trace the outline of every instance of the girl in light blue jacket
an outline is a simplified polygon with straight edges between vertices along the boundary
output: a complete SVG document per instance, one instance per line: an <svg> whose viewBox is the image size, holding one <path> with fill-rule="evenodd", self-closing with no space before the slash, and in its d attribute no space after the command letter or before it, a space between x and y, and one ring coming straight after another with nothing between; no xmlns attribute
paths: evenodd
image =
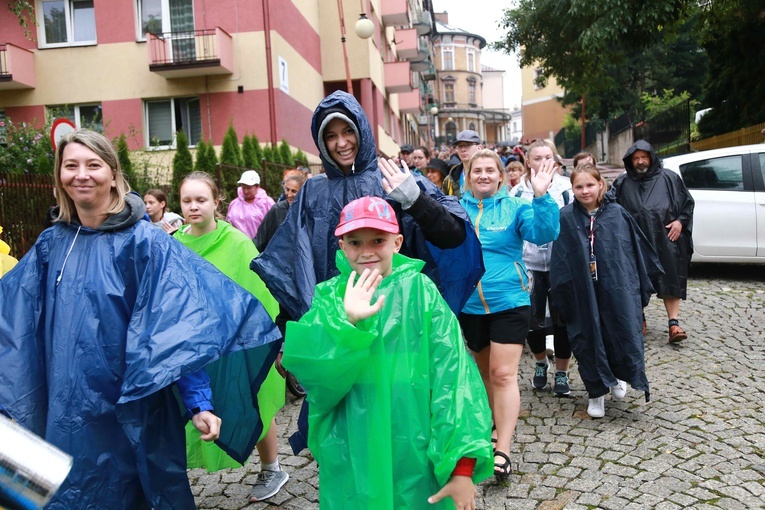
<svg viewBox="0 0 765 510"><path fill-rule="evenodd" d="M473 352L487 390L496 430L493 435L496 441L495 458L495 476L503 483L512 471L509 455L510 446L520 409L520 395L518 387L518 367L529 326L530 316L529 282L522 258L524 240L538 244L548 243L556 239L559 232L559 214L557 202L546 192L555 173L554 161L547 162L532 172L530 180L535 195L532 201L510 196L505 185L507 177L499 156L491 150L479 150L470 160L466 177L466 191L460 202L472 220L477 236L481 242L486 272L460 314L459 320L469 347Z"/></svg>

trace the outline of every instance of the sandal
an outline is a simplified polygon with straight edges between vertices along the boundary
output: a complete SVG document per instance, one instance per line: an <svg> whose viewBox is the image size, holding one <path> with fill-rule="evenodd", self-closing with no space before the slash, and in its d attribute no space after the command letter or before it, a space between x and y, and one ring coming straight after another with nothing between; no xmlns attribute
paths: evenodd
<svg viewBox="0 0 765 510"><path fill-rule="evenodd" d="M503 452L499 451L494 452L495 457L500 457L505 460L498 464L495 460L494 469L494 474L498 482L503 483L507 482L509 476L512 472L511 461L508 455Z"/></svg>
<svg viewBox="0 0 765 510"><path fill-rule="evenodd" d="M669 331L669 343L675 343L687 339L687 335L682 329L679 325L679 321L676 319L672 319L668 321Z"/></svg>

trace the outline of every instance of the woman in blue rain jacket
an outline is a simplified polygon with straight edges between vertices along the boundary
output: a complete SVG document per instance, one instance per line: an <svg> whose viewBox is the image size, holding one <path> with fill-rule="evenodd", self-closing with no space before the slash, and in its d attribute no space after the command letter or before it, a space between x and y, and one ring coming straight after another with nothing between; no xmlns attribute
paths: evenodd
<svg viewBox="0 0 765 510"><path fill-rule="evenodd" d="M205 436L215 438L215 427L220 427L219 445L238 459L247 459L263 427L253 419L248 430L229 428L210 412L220 415L239 406L242 415L257 417L255 394L276 354L278 331L259 302L207 262L146 221L143 201L129 191L110 141L99 134L80 129L64 137L56 151L56 185L61 210L56 224L42 233L33 248L0 283L0 403L12 418L75 458L71 472L47 509L195 509L186 473L184 414L173 391L175 381L188 415ZM262 367L252 367L248 381L232 380L229 388L210 388L204 367L241 354L243 349L253 349L261 355Z"/></svg>

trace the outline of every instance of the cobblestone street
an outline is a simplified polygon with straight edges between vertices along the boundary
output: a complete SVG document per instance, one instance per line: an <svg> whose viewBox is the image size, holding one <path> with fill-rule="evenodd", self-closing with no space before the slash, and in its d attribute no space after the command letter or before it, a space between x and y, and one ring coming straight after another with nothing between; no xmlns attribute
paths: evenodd
<svg viewBox="0 0 765 510"><path fill-rule="evenodd" d="M681 322L690 339L674 345L667 344L666 315L661 301L654 298L647 310L646 362L652 402L645 404L643 394L630 390L622 402L606 400L606 417L595 421L586 414L587 395L572 362L570 398L557 398L550 393L531 390L532 357L524 354L521 364L521 386L522 410L511 455L515 472L508 487L495 485L492 478L479 486L478 509L646 509L715 508L738 509L765 508L765 414L761 397L765 392L765 339L760 326L765 320L765 267L698 266L692 270L687 301L681 305ZM259 470L257 455L243 468L210 474L198 469L189 473L199 508L306 509L318 508L318 468L308 452L293 457L286 438L295 430L300 401L289 401L276 418L280 434L280 462L291 477L281 492L265 503L249 504L247 496Z"/></svg>

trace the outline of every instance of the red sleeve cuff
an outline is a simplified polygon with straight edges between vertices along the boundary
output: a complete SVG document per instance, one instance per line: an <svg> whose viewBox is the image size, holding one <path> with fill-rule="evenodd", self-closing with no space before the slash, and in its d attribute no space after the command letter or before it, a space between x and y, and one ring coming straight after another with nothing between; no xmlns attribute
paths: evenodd
<svg viewBox="0 0 765 510"><path fill-rule="evenodd" d="M472 477L474 469L476 463L476 459L472 458L461 458L457 463L453 472L451 476L461 476Z"/></svg>

